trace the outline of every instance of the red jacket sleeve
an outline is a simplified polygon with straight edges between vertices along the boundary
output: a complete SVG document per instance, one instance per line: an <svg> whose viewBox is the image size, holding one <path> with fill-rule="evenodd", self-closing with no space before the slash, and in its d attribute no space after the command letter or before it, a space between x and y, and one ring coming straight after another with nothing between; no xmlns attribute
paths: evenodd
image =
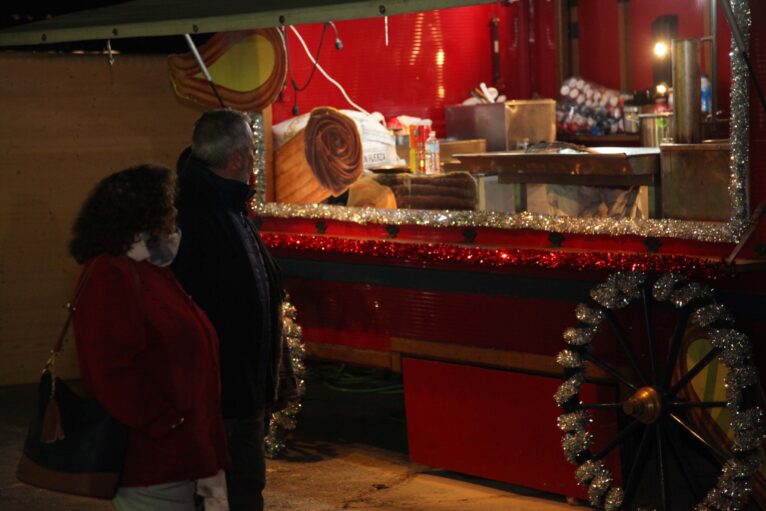
<svg viewBox="0 0 766 511"><path fill-rule="evenodd" d="M135 262L125 257L116 258L104 257L89 264L95 265L91 275L81 291L74 319L75 332L82 377L86 388L115 418L129 427L146 431L150 436L157 437L166 433L183 420L182 415L146 372L147 331L143 305L143 294L136 279Z"/></svg>

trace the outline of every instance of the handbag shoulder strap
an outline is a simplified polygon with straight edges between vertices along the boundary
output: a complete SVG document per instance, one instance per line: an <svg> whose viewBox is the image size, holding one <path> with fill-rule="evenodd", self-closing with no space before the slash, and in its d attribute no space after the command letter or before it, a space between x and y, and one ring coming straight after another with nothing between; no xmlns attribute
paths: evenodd
<svg viewBox="0 0 766 511"><path fill-rule="evenodd" d="M53 372L56 357L61 351L79 301L81 293L87 283L91 277L95 267L101 256L97 256L89 265L79 283L72 299L67 305L69 311L67 317L58 337L51 350L50 355L43 372L47 370ZM131 265L135 282L138 299L142 300L140 279L135 264Z"/></svg>

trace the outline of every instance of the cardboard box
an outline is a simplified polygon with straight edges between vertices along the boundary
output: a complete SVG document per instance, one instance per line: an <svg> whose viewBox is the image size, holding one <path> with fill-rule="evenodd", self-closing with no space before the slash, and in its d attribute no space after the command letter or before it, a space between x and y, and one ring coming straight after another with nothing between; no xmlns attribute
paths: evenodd
<svg viewBox="0 0 766 511"><path fill-rule="evenodd" d="M664 144L660 146L661 154L661 192L662 216L666 218L706 221L727 221L731 218L732 210L728 188L730 181L730 143L703 143L701 144Z"/></svg>
<svg viewBox="0 0 766 511"><path fill-rule="evenodd" d="M520 143L553 142L556 137L555 110L555 101L551 99L542 99L538 100L514 100L503 103L447 106L445 112L447 138L466 139L487 139L487 151L504 151L516 149Z"/></svg>

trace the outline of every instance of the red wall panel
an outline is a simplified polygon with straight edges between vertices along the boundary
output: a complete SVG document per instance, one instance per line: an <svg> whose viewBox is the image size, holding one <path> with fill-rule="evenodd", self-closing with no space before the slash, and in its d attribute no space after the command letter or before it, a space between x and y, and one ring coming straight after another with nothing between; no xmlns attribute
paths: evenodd
<svg viewBox="0 0 766 511"><path fill-rule="evenodd" d="M575 467L565 460L561 447L561 434L556 425L556 418L561 412L552 397L561 383L560 379L423 360L404 359L403 367L408 436L410 456L415 462L559 494L587 498L586 488L576 485L574 474ZM608 413L593 413L597 420L590 428L596 438L596 451L617 433L616 415ZM607 387L585 384L580 392L584 401L610 402L614 397L614 390ZM619 482L621 476L616 449L605 461Z"/></svg>

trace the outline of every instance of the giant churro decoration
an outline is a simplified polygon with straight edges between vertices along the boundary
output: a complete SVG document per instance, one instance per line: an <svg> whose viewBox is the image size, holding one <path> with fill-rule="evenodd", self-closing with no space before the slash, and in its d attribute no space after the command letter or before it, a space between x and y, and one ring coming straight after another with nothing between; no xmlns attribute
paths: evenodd
<svg viewBox="0 0 766 511"><path fill-rule="evenodd" d="M284 40L280 30L273 28L242 31L217 33L197 49L207 68L226 107L242 111L259 111L270 105L277 97L285 81L287 65ZM171 55L168 62L172 84L178 96L212 108L220 107L220 103L213 92L192 52L183 54Z"/></svg>
<svg viewBox="0 0 766 511"><path fill-rule="evenodd" d="M305 127L275 150L275 185L277 202L300 204L318 203L332 196L342 195L359 177L363 169L363 155L361 137L354 121L349 117L334 108L320 107L312 111Z"/></svg>

